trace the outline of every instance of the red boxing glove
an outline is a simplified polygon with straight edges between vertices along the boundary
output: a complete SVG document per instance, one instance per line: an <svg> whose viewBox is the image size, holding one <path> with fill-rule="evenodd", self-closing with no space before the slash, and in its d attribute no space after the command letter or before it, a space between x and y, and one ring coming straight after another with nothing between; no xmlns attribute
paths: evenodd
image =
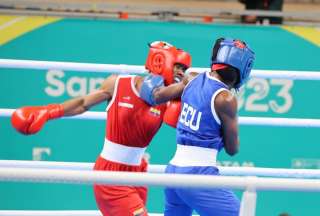
<svg viewBox="0 0 320 216"><path fill-rule="evenodd" d="M181 109L181 101L179 100L175 100L173 101L169 101L167 107L167 108L164 114L163 121L170 126L174 128L176 128L177 123L180 115Z"/></svg>
<svg viewBox="0 0 320 216"><path fill-rule="evenodd" d="M43 126L48 120L58 118L63 116L64 114L64 110L62 105L58 104L50 104L46 106L33 106L23 107L16 110L14 112L11 117L11 122L13 127L18 131L23 134L28 135L36 133L41 130Z"/></svg>

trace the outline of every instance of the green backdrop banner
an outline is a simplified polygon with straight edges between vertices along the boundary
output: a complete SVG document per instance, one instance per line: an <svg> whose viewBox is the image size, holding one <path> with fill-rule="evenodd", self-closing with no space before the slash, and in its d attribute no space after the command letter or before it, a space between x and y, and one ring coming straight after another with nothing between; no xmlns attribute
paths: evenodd
<svg viewBox="0 0 320 216"><path fill-rule="evenodd" d="M157 40L167 41L192 53L194 67L208 67L212 44L218 37L234 37L247 41L256 53L255 69L300 70L320 71L320 47L278 27L202 24L163 22L73 19L61 19L61 20L34 30L0 46L0 58L99 63L144 65L148 50L147 43ZM49 122L40 133L32 136L24 136L19 134L11 127L9 118L0 118L0 159L93 162L102 149L104 138L105 122L63 119ZM240 126L241 147L239 154L234 157L229 157L224 152L218 157L220 165L229 166L250 166L284 168L320 168L320 147L319 139L315 138L320 129L255 126ZM0 68L0 108L15 108L26 105L38 105L61 102L70 98L83 95L97 88L108 74L94 73L81 73L73 71L50 70L46 71ZM252 78L239 93L239 116L289 117L296 118L319 118L320 112L317 92L320 86L318 81L296 81L280 79L270 79ZM92 188L89 186L34 183L0 183L0 209L61 210L96 209ZM295 216L310 215L318 215L320 211L319 203L320 193L286 192L269 192L258 192L257 209L257 216L279 215L283 211ZM155 137L147 151L153 164L167 164L173 154L175 149L175 130L163 124L160 131ZM163 197L162 188L151 187L147 206L150 212L163 212ZM105 111L106 104L101 104L92 111ZM241 197L241 190L236 193Z"/></svg>

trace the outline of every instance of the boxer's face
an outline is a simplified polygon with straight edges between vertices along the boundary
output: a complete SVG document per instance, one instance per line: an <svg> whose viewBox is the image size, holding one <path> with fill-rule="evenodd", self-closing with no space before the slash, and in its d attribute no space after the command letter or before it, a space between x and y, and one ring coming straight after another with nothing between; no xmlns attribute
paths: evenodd
<svg viewBox="0 0 320 216"><path fill-rule="evenodd" d="M185 74L185 72L187 69L187 67L185 65L181 64L175 64L173 69L174 77L174 81L177 82L181 81L183 78Z"/></svg>

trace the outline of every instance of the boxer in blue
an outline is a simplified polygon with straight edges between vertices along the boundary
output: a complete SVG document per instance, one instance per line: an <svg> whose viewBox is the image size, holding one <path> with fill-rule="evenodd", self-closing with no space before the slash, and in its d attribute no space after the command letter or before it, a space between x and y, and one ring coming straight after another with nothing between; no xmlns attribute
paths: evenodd
<svg viewBox="0 0 320 216"><path fill-rule="evenodd" d="M173 126L177 121L177 149L175 154L166 169L166 173L192 174L213 175L219 175L219 171L216 166L216 157L220 150L224 148L227 153L232 156L237 153L239 146L237 112L237 101L234 95L229 91L233 88L237 90L242 86L249 77L255 57L254 53L247 44L239 40L228 39L220 38L215 42L212 53L211 62L211 71L195 76L184 88L181 99L181 113L173 110L180 106L175 105L171 110L169 106L163 119ZM193 209L202 216L238 216L240 205L238 199L231 190L223 189L199 189L171 188L169 187L165 189L165 216L191 216ZM175 112L179 114L174 116Z"/></svg>
<svg viewBox="0 0 320 216"><path fill-rule="evenodd" d="M231 93L231 89L239 89L249 77L255 57L254 53L247 44L239 40L220 38L215 43L212 51L211 62L211 71L199 74L190 80L186 75L181 82L163 88L158 76L150 75L144 85L142 97L147 103L152 104L162 103L172 99L181 97L181 103L179 100L171 101L168 106L164 115L164 122L174 127L177 127L177 149L175 154L166 169L166 173L192 174L211 175L219 175L219 171L216 165L216 158L218 153L224 148L227 153L232 156L238 152L239 145L238 130L237 101L235 96ZM223 189L197 189L175 188L167 187L165 190L165 216L191 216L193 209L202 216L238 216L240 205L238 199L231 190Z"/></svg>

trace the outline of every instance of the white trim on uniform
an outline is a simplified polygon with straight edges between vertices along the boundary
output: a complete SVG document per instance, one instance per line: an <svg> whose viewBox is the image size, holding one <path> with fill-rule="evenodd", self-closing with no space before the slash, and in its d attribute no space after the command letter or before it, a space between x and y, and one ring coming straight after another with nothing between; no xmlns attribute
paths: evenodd
<svg viewBox="0 0 320 216"><path fill-rule="evenodd" d="M119 79L122 78L129 78L127 77L131 78L130 82L131 84L132 89L135 94L139 97L139 93L137 93L137 91L134 86L134 82L133 81L134 79L131 79L134 78L136 76L134 75L119 75L116 80L114 90L113 95L111 100L106 108L106 111L108 111L112 104L113 104L117 94L118 88Z"/></svg>
<svg viewBox="0 0 320 216"><path fill-rule="evenodd" d="M221 83L227 88L228 86L220 80L219 79L215 77L210 75L210 71L207 71L206 74L206 76L210 79L214 80Z"/></svg>
<svg viewBox="0 0 320 216"><path fill-rule="evenodd" d="M114 102L117 94L119 80L121 76L118 76L116 80L113 93L112 98L108 104L107 108L106 106L106 111L108 111Z"/></svg>
<svg viewBox="0 0 320 216"><path fill-rule="evenodd" d="M214 118L216 122L220 125L221 125L221 121L219 117L216 112L214 104L216 96L221 92L224 91L230 91L224 88L221 88L219 89L212 95L211 102L211 111Z"/></svg>
<svg viewBox="0 0 320 216"><path fill-rule="evenodd" d="M131 87L136 96L140 98L140 95L138 91L135 86L135 82L134 81L136 76L132 76L131 81Z"/></svg>
<svg viewBox="0 0 320 216"><path fill-rule="evenodd" d="M131 108L131 109L134 108L134 105L129 103L121 102L120 103L119 101L118 106L122 107Z"/></svg>
<svg viewBox="0 0 320 216"><path fill-rule="evenodd" d="M196 146L189 146L185 145L177 144L177 149L175 154L173 158L170 162L170 164L177 166L185 167L190 166L216 166L216 161L217 153L218 153L216 149L200 147Z"/></svg>
<svg viewBox="0 0 320 216"><path fill-rule="evenodd" d="M125 146L125 145L112 142L112 141L105 139L104 146L102 151L100 155L103 158L107 160L119 163L130 165L134 165L136 166L141 164L142 159L145 152L146 148L134 147Z"/></svg>
<svg viewBox="0 0 320 216"><path fill-rule="evenodd" d="M212 95L211 102L211 111L216 122L220 125L221 125L221 121L216 112L214 104L216 96L221 92L225 90L226 91L230 91L227 89L227 85L220 80L215 77L210 75L210 71L207 71L206 74L206 76L210 79L214 80L221 83L226 87L224 88L219 89Z"/></svg>

